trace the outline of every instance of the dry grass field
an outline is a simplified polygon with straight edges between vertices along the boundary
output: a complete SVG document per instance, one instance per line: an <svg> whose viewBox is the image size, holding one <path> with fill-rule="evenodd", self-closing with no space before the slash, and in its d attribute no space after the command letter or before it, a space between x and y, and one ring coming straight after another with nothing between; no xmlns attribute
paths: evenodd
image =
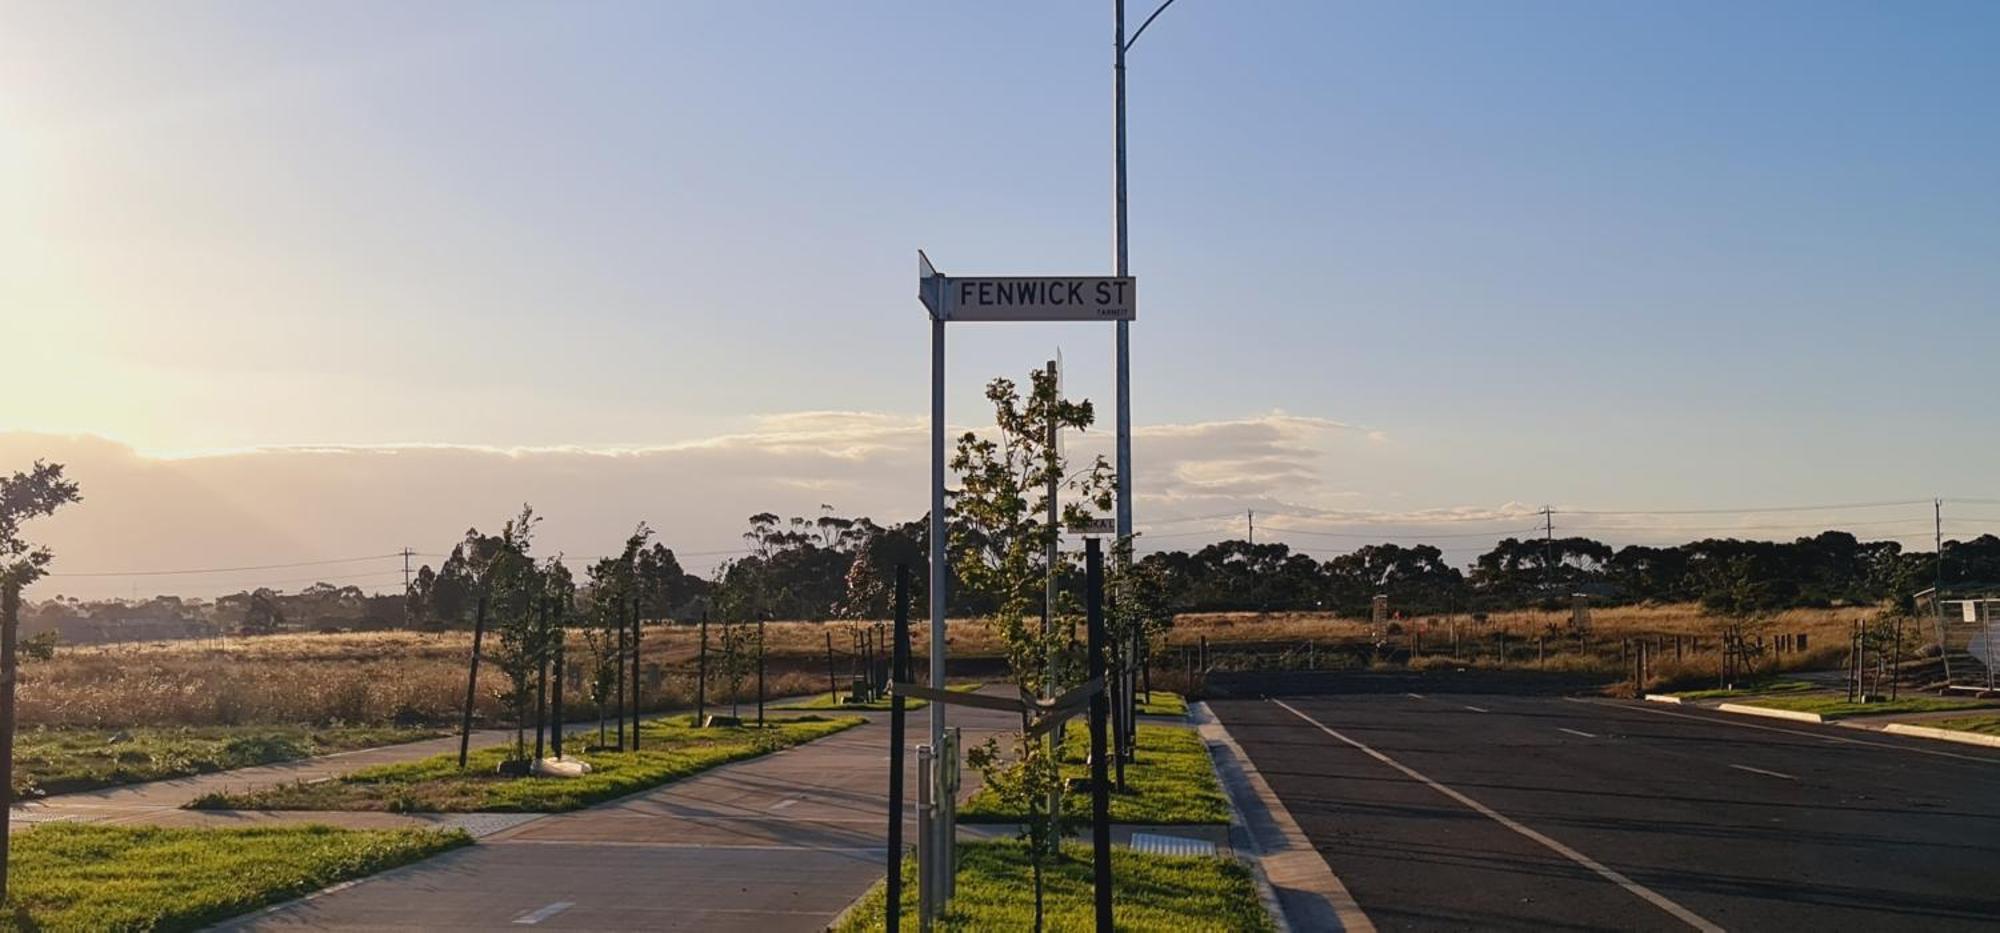
<svg viewBox="0 0 2000 933"><path fill-rule="evenodd" d="M381 632L345 634L290 634L248 638L62 648L55 659L24 665L19 695L21 723L28 727L279 724L452 724L464 695L470 633ZM1684 639L1682 659L1655 649L1657 683L1713 677L1717 643L1727 621L1688 604L1597 609L1585 641L1564 637L1567 613L1525 611L1493 614L1480 623L1465 615L1399 620L1391 633L1361 621L1311 613L1183 614L1157 657L1156 686L1181 690L1182 651L1207 639L1215 668L1464 664L1619 673L1624 639ZM769 623L767 688L772 698L827 690L827 635L832 634L835 676L844 680L849 674L852 623ZM1765 656L1777 670L1839 666L1851 624L1879 614L1871 608L1786 611L1742 622L1746 635L1806 634L1809 651ZM647 626L643 641L642 666L659 669L658 680L646 675L645 709L688 707L693 701L697 630L687 626ZM949 627L954 676L999 674L999 643L979 620L954 620ZM482 670L479 712L491 724L504 716L490 689L502 684L497 671ZM918 625L913 635L919 677L928 651L928 626ZM566 699L573 719L589 718L588 700L572 691ZM726 702L727 684L712 674L710 702ZM719 664L720 626L710 626L711 664ZM571 660L588 656L581 636L571 635ZM754 676L741 685L754 697Z"/></svg>
<svg viewBox="0 0 2000 933"><path fill-rule="evenodd" d="M1754 662L1759 673L1838 668L1847 659L1848 637L1855 623L1880 618L1882 610L1875 607L1796 609L1735 620L1706 612L1695 603L1594 608L1587 633L1579 637L1571 631L1569 612L1528 610L1490 613L1480 622L1467 614L1419 616L1378 627L1365 621L1312 613L1225 613L1180 615L1158 663L1167 688L1187 687L1182 662L1206 637L1211 669L1383 667L1462 667L1535 669L1620 677L1628 672L1630 644L1643 639L1651 649L1648 687L1704 683L1717 677L1722 663L1722 634L1735 623L1746 640L1765 646ZM1912 624L1905 652L1914 656L1921 647L1924 632ZM1776 650L1780 634L1804 650Z"/></svg>

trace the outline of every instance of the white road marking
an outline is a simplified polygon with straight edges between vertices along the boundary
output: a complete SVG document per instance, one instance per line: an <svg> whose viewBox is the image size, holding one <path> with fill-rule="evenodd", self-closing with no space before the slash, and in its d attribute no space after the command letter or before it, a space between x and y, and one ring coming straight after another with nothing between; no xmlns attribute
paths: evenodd
<svg viewBox="0 0 2000 933"><path fill-rule="evenodd" d="M1586 738L1597 738L1595 734L1573 729L1562 727L1558 727L1559 731Z"/></svg>
<svg viewBox="0 0 2000 933"><path fill-rule="evenodd" d="M842 854L849 853L883 853L885 846L830 846L775 844L726 844L704 843L640 842L591 840L587 843L580 843L574 840L509 839L496 843L482 843L482 845L519 845L568 846L587 845L597 847L678 850L686 849L814 852ZM868 822L879 824L884 822L879 818Z"/></svg>
<svg viewBox="0 0 2000 933"><path fill-rule="evenodd" d="M1807 731L1742 721L1722 715L1700 715L1685 713L1639 704L1614 704L1619 708L1710 723L1782 733L1821 740L1828 743L1868 746L1989 764L2000 764L2000 758L1986 757L1912 746L1829 735L1822 731ZM1570 702L1587 703L1591 701L1574 698L1564 698Z"/></svg>
<svg viewBox="0 0 2000 933"><path fill-rule="evenodd" d="M1797 781L1797 777L1791 775L1740 764L1732 764L1728 767L1739 770L1783 779Z"/></svg>
<svg viewBox="0 0 2000 933"><path fill-rule="evenodd" d="M1412 692L1405 695L1411 698L1421 700L1426 698L1422 695L1417 693Z"/></svg>
<svg viewBox="0 0 2000 933"><path fill-rule="evenodd" d="M772 806L770 810L774 811L786 808L799 803L799 798L789 798Z"/></svg>
<svg viewBox="0 0 2000 933"><path fill-rule="evenodd" d="M516 918L511 922L518 925L532 925L537 924L564 911L573 906L573 902L557 901Z"/></svg>
<svg viewBox="0 0 2000 933"><path fill-rule="evenodd" d="M1464 708L1471 711L1482 713L1487 713L1491 711L1481 707L1470 705L1465 705Z"/></svg>
<svg viewBox="0 0 2000 933"><path fill-rule="evenodd" d="M1480 803L1472 798L1432 779L1360 742L1335 731L1281 700L1272 702L1336 739L1355 748L1411 778L1614 883L1694 928L1709 933L1722 933L1723 928L1647 887L1577 851Z"/></svg>

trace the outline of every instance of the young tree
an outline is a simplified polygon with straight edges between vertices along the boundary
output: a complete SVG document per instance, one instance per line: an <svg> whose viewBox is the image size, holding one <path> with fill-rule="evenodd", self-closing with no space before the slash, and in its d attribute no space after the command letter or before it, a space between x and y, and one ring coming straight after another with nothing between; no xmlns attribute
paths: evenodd
<svg viewBox="0 0 2000 933"><path fill-rule="evenodd" d="M740 723L740 711L739 707L741 687L751 671L753 640L745 625L732 622L725 622L722 634L723 648L723 672L728 683L731 708L731 717Z"/></svg>
<svg viewBox="0 0 2000 933"><path fill-rule="evenodd" d="M618 557L607 557L594 562L587 571L590 582L585 610L585 636L592 655L591 697L597 707L600 726L599 745L605 744L604 722L607 706L611 706L618 726L617 747L624 748L624 666L628 633L623 622L623 594L627 584L627 565Z"/></svg>
<svg viewBox="0 0 2000 933"><path fill-rule="evenodd" d="M987 623L1002 637L1012 678L1024 692L1052 696L1076 680L1079 659L1070 647L1066 624L1040 625L1039 603L1047 575L1058 569L1047 566L1046 555L1062 531L1046 520L1050 487L1071 493L1059 514L1064 524L1087 518L1086 503L1100 511L1110 509L1115 488L1111 470L1101 457L1076 476L1068 476L1064 456L1048 440L1063 430L1085 430L1095 421L1091 402L1062 400L1054 374L1038 369L1031 373L1030 392L1024 399L1013 381L1000 377L987 385L986 398L993 404L997 431L991 439L970 431L959 438L950 466L960 479L952 541L959 578L998 602ZM1004 767L997 743L991 739L967 757L997 792L1030 816L1022 832L1028 845L1036 899L1036 928L1042 928L1043 861L1060 855L1062 783L1055 740L1035 741L1023 737L1016 748L1013 768Z"/></svg>
<svg viewBox="0 0 2000 933"><path fill-rule="evenodd" d="M576 597L576 583L562 556L559 554L545 561L542 575L545 585L543 597L548 613L547 640L541 678L544 685L553 677L553 696L550 704L544 705L540 687L537 700L538 712L537 758L541 753L541 723L545 720L551 724L553 751L558 760L563 757L563 735L567 720L563 700L566 660L568 617Z"/></svg>
<svg viewBox="0 0 2000 933"><path fill-rule="evenodd" d="M503 563L506 541L502 536L483 536L476 529L469 529L463 541L455 547L446 565L446 575L466 587L474 596L473 630L474 634L470 655L467 691L461 721L459 766L462 770L468 762L470 737L487 614L493 593L496 572Z"/></svg>
<svg viewBox="0 0 2000 933"><path fill-rule="evenodd" d="M6 900L10 841L10 817L13 800L13 756L16 710L15 687L17 671L15 654L22 590L43 576L54 555L48 548L31 544L21 536L21 524L28 520L49 515L63 505L80 501L79 485L63 478L63 466L37 461L29 472L0 478L0 901Z"/></svg>
<svg viewBox="0 0 2000 933"><path fill-rule="evenodd" d="M517 517L504 525L501 535L502 546L492 562L489 612L496 630L499 646L493 657L507 681L504 687L496 692L498 700L512 711L516 729L516 743L511 761L526 762L525 731L537 681L546 654L548 639L547 607L544 597L547 584L530 553L534 528L539 520L525 504Z"/></svg>

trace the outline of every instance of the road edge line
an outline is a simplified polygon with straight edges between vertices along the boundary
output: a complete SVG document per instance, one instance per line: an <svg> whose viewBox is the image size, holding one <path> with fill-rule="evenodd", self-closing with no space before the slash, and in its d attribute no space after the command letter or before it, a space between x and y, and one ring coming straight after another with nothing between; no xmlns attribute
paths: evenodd
<svg viewBox="0 0 2000 933"><path fill-rule="evenodd" d="M1889 723L1880 730L1885 733L1990 747L2000 747L2000 736L1900 723Z"/></svg>
<svg viewBox="0 0 2000 933"><path fill-rule="evenodd" d="M1340 741L1349 745L1459 803L1610 881L1692 927L1707 933L1723 933L1724 929L1674 901L1554 839L1512 819L1460 792L1436 781L1374 749L1328 727L1284 701L1273 698L1271 702Z"/></svg>
<svg viewBox="0 0 2000 933"><path fill-rule="evenodd" d="M1189 703L1189 716L1209 751L1210 763L1230 802L1232 847L1240 857L1247 856L1267 911L1281 930L1327 928L1324 920L1331 919L1337 929L1359 933L1374 933L1376 928L1297 823L1237 741L1203 701ZM1295 925L1285 914L1273 874L1284 880L1287 889L1317 900L1319 917L1300 918L1311 922ZM1270 823L1262 834L1252 827L1246 802L1253 801Z"/></svg>

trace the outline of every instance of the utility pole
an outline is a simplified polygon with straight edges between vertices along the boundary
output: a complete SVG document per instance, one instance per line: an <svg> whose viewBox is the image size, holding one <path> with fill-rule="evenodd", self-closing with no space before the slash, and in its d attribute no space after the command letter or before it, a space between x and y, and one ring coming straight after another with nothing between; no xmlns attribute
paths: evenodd
<svg viewBox="0 0 2000 933"><path fill-rule="evenodd" d="M1546 506L1541 510L1545 524L1545 556L1544 569L1545 587L1552 596L1554 592L1553 569L1554 564L1553 553L1553 528L1552 523L1553 509Z"/></svg>
<svg viewBox="0 0 2000 933"><path fill-rule="evenodd" d="M411 569L410 562L413 551L405 545L401 552L403 563L402 569L405 587L404 616L404 627L408 629L411 625L410 610L411 584Z"/></svg>
<svg viewBox="0 0 2000 933"><path fill-rule="evenodd" d="M1254 509L1252 510L1247 510L1247 543L1253 547L1255 543Z"/></svg>
<svg viewBox="0 0 2000 933"><path fill-rule="evenodd" d="M1933 596L1935 627L1939 643L1941 657L1947 657L1944 651L1945 641L1942 606L1943 563L1942 522L1941 516L1942 498L1937 496L1934 500L1934 536L1935 558ZM1947 665L1946 670L1947 681L1949 684L1949 669Z"/></svg>

